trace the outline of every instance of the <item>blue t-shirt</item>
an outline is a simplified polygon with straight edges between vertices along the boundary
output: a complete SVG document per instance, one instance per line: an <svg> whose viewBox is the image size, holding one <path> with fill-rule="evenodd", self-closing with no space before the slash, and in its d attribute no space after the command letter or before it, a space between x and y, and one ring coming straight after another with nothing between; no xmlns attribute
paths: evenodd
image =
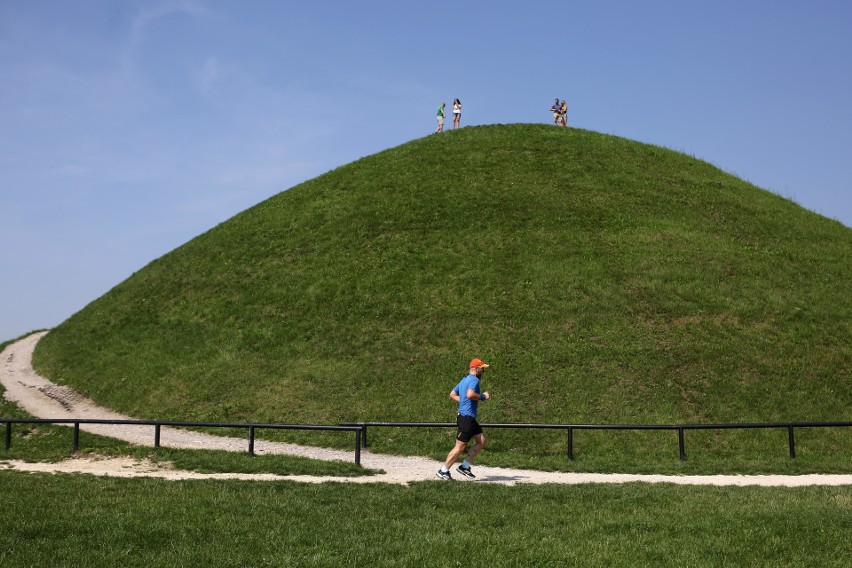
<svg viewBox="0 0 852 568"><path fill-rule="evenodd" d="M459 384L452 390L460 395L459 414L476 418L478 409L478 402L467 398L467 393L468 389L472 389L478 394L480 394L480 380L474 374L469 374L461 380Z"/></svg>

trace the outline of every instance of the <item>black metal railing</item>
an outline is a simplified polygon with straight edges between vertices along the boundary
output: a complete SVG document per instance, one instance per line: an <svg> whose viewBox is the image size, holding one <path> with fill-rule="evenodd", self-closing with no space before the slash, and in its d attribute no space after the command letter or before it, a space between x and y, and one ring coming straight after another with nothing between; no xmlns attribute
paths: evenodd
<svg viewBox="0 0 852 568"><path fill-rule="evenodd" d="M80 424L155 426L154 427L154 447L159 449L161 438L161 427L166 426L172 427L203 428L248 429L248 455L254 455L255 433L256 429L289 430L348 431L355 432L355 463L360 466L362 442L361 437L364 431L363 427L341 425L273 424L189 422L146 420L72 419L1 418L0 423L5 423L5 447L7 451L11 446L13 424L73 424L73 452L79 449Z"/></svg>
<svg viewBox="0 0 852 568"><path fill-rule="evenodd" d="M483 428L541 429L564 430L567 434L567 456L569 460L574 460L574 430L662 430L677 431L680 460L686 460L685 441L685 430L760 429L787 429L789 453L791 459L796 458L794 428L805 428L846 427L852 426L852 422L837 421L835 422L804 422L707 424L657 425L635 424L562 424L482 423ZM340 426L357 426L363 429L361 441L365 449L368 443L367 434L368 427L439 428L455 427L456 423L444 422L341 422Z"/></svg>
<svg viewBox="0 0 852 568"><path fill-rule="evenodd" d="M11 448L12 424L73 424L73 452L79 449L80 424L121 425L154 426L154 448L160 448L161 427L248 429L248 454L254 455L256 429L339 431L355 432L355 463L361 465L361 449L368 446L368 428L381 427L412 428L453 428L457 424L450 422L342 422L338 425L225 423L205 422L189 422L146 420L66 419L0 418L0 423L5 424L5 449ZM679 425L617 424L540 424L518 423L482 423L483 428L536 429L563 430L567 435L567 459L574 460L575 430L656 430L677 431L680 460L686 460L685 441L685 430L766 429L786 429L790 459L796 458L794 429L802 428L851 427L852 422L844 421L829 422L738 423L728 424L683 424Z"/></svg>

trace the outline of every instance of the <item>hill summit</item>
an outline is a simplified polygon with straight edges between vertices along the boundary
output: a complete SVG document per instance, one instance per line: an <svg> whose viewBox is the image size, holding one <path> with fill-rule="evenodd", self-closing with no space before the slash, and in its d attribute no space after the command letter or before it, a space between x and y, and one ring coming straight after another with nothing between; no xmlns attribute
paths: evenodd
<svg viewBox="0 0 852 568"><path fill-rule="evenodd" d="M322 423L344 420L452 420L455 413L446 395L475 356L492 364L483 381L494 395L486 420L496 422L705 422L843 419L850 407L850 283L852 279L852 231L692 157L662 148L593 132L536 125L470 127L417 140L353 162L274 196L156 260L50 332L36 350L36 366L48 377L73 385L101 403L140 417Z"/></svg>

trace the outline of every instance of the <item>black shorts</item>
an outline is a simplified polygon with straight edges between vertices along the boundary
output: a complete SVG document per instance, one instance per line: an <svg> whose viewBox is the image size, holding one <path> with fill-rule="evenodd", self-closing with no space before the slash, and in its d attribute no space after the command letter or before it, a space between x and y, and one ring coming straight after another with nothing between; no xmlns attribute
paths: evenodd
<svg viewBox="0 0 852 568"><path fill-rule="evenodd" d="M483 431L480 425L475 418L463 415L457 415L457 421L458 431L456 439L463 442L469 442L473 437L483 433Z"/></svg>

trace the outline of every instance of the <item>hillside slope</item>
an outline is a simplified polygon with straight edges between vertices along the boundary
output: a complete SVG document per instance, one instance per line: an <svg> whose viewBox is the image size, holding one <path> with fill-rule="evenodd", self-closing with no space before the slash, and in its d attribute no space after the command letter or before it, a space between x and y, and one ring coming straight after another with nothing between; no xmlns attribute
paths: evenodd
<svg viewBox="0 0 852 568"><path fill-rule="evenodd" d="M240 214L150 264L48 334L35 353L38 370L57 381L72 384L100 403L134 415L158 418L332 423L341 420L451 420L455 415L446 395L474 355L493 364L484 381L496 397L483 420L498 422L704 422L850 419L852 230L691 157L665 149L592 132L527 124L466 128L417 140L349 164L288 190Z"/></svg>

